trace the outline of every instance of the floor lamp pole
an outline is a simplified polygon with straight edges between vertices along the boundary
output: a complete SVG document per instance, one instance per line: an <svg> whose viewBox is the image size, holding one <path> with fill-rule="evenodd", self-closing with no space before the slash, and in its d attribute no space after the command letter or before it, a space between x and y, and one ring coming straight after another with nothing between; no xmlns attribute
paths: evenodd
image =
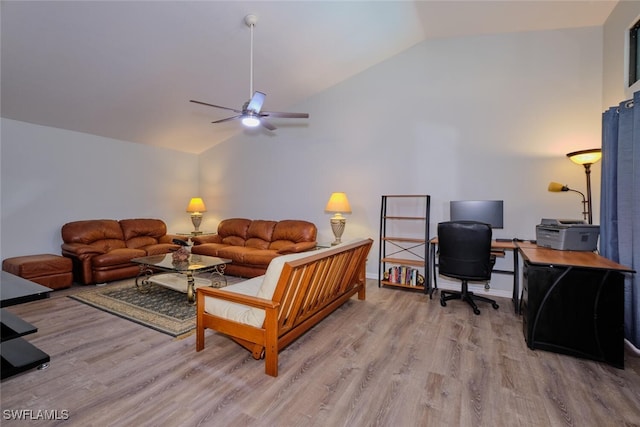
<svg viewBox="0 0 640 427"><path fill-rule="evenodd" d="M591 181L590 177L591 173L590 167L591 163L587 163L588 164L584 164L587 183L587 204L588 220L588 224L593 224L592 205Z"/></svg>

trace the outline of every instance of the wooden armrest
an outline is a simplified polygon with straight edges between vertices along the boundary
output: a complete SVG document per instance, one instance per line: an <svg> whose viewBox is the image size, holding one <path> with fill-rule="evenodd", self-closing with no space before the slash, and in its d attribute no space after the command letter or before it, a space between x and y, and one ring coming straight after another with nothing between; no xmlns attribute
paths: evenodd
<svg viewBox="0 0 640 427"><path fill-rule="evenodd" d="M197 292L211 297L229 301L240 304L248 305L253 307L265 309L272 309L280 307L280 303L265 299L242 294L222 289L205 287L198 288Z"/></svg>
<svg viewBox="0 0 640 427"><path fill-rule="evenodd" d="M491 250L491 255L495 256L496 257L505 257L505 251L503 250Z"/></svg>

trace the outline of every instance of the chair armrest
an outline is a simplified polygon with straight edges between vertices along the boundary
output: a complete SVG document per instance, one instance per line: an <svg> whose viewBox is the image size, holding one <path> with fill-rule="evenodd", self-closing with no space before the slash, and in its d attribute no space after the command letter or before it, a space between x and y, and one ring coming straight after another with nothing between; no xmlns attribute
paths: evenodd
<svg viewBox="0 0 640 427"><path fill-rule="evenodd" d="M301 242L290 245L282 248L278 250L278 254L289 254L303 252L311 250L316 248L318 242Z"/></svg>
<svg viewBox="0 0 640 427"><path fill-rule="evenodd" d="M274 309L279 307L280 303L265 299L242 294L222 289L204 287L198 288L197 292L204 294L205 298L207 296L224 300L236 303L264 309Z"/></svg>

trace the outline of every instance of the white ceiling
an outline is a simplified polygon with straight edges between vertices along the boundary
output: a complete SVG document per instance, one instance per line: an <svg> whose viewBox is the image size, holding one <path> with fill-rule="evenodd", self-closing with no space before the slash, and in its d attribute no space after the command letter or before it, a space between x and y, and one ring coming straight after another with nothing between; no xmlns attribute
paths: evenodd
<svg viewBox="0 0 640 427"><path fill-rule="evenodd" d="M243 20L247 14L256 14L258 19L254 34L254 89L268 93L263 109L274 111L297 111L292 106L426 39L522 31L529 31L604 25L616 1L557 1L553 0L513 1L254 1L1 1L1 115L6 118L194 153L199 153L241 131L241 124L236 121L213 125L209 122L231 116L232 112L188 103L192 99L239 109L249 97L250 32ZM293 119L271 119L275 126ZM287 132L286 127L274 132Z"/></svg>

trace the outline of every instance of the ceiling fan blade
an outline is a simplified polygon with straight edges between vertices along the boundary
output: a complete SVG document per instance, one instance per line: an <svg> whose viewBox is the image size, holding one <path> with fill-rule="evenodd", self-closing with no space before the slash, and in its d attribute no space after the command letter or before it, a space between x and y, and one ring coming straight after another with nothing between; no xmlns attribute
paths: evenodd
<svg viewBox="0 0 640 427"><path fill-rule="evenodd" d="M234 116L227 118L223 119L211 122L211 123L216 124L216 123L220 123L233 120L238 119L242 117L242 115L236 115L238 116Z"/></svg>
<svg viewBox="0 0 640 427"><path fill-rule="evenodd" d="M255 91L250 101L247 106L247 110L254 111L255 113L259 113L266 97L266 94L262 93L263 92Z"/></svg>
<svg viewBox="0 0 640 427"><path fill-rule="evenodd" d="M199 104L211 107L213 107L228 110L238 113L242 113L242 111L222 106L220 106L203 102L194 100L190 100L190 102Z"/></svg>
<svg viewBox="0 0 640 427"><path fill-rule="evenodd" d="M263 120L265 119L260 119L260 125L271 131L278 129L276 127L267 121Z"/></svg>
<svg viewBox="0 0 640 427"><path fill-rule="evenodd" d="M302 113L280 112L275 112L265 111L259 114L264 117L294 118L309 118L309 114L307 113Z"/></svg>

